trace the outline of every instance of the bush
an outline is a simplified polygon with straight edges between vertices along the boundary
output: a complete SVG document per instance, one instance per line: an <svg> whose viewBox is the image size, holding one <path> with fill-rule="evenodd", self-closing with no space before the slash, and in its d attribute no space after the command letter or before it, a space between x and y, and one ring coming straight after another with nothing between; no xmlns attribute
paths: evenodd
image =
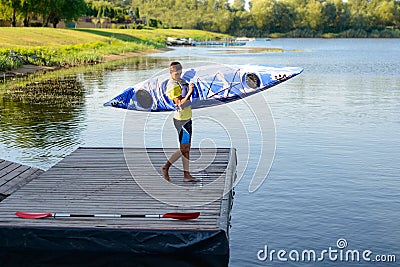
<svg viewBox="0 0 400 267"><path fill-rule="evenodd" d="M150 19L149 22L149 26L152 27L157 28L158 24L158 20L154 19ZM160 24L162 24L161 22Z"/></svg>
<svg viewBox="0 0 400 267"><path fill-rule="evenodd" d="M41 22L31 22L30 25L32 27L43 27L43 23Z"/></svg>
<svg viewBox="0 0 400 267"><path fill-rule="evenodd" d="M21 60L15 59L12 58L8 56L0 55L0 71L4 71L14 69L19 67L23 65L23 63Z"/></svg>
<svg viewBox="0 0 400 267"><path fill-rule="evenodd" d="M385 29L380 32L380 37L383 38L398 38L399 36L398 32L397 30L397 34L396 36L396 31L389 29Z"/></svg>
<svg viewBox="0 0 400 267"><path fill-rule="evenodd" d="M323 35L322 33L322 38L338 38L339 36L339 34L335 33L324 33Z"/></svg>
<svg viewBox="0 0 400 267"><path fill-rule="evenodd" d="M146 26L142 24L132 24L128 25L131 26L128 28L140 30L145 28Z"/></svg>
<svg viewBox="0 0 400 267"><path fill-rule="evenodd" d="M348 30L343 33L344 37L349 38L366 38L368 37L368 33L364 30L363 29L359 29L355 30L356 29L351 29L349 30Z"/></svg>

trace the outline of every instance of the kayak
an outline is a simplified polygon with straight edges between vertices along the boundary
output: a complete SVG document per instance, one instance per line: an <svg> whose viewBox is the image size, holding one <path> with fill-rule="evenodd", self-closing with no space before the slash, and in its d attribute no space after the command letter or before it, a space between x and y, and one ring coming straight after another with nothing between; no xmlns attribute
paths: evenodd
<svg viewBox="0 0 400 267"><path fill-rule="evenodd" d="M204 108L227 103L241 99L263 91L288 80L298 75L303 72L303 68L297 67L288 67L261 65L215 65L211 66L203 66L182 70L182 80L195 85L191 98L191 105L192 109ZM125 90L120 94L103 105L130 110L153 112L173 111L179 108L166 96L166 87L170 74L166 73L151 78L141 82Z"/></svg>

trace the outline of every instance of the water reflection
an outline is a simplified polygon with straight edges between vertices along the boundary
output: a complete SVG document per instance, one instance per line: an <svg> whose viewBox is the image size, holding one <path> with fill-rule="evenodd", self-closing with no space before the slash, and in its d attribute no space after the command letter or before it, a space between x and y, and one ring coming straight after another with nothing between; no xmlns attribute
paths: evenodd
<svg viewBox="0 0 400 267"><path fill-rule="evenodd" d="M85 142L81 134L87 129L89 114L94 106L97 110L102 102L98 94L107 91L110 84L126 87L132 86L135 79L140 80L136 70L149 70L157 68L161 64L167 64L163 59L147 57L136 57L103 64L57 71L38 76L33 75L12 85L11 83L4 85L5 89L0 94L0 158L44 169L48 169Z"/></svg>
<svg viewBox="0 0 400 267"><path fill-rule="evenodd" d="M42 148L58 150L57 146L65 147L65 142L71 142L68 140L74 140L79 131L73 126L80 122L80 108L84 103L84 88L80 81L73 77L62 79L46 80L38 82L30 83L24 86L16 86L9 89L1 96L0 123L0 141L3 145L12 149L20 150L33 148L35 150ZM50 153L45 155L39 154L36 156L47 161L46 156L55 157ZM9 155L4 155L7 159Z"/></svg>

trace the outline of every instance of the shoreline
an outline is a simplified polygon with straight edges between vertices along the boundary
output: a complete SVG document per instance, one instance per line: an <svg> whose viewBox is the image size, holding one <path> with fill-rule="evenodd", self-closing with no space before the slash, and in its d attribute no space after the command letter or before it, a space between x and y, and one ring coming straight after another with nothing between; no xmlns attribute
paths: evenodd
<svg viewBox="0 0 400 267"><path fill-rule="evenodd" d="M65 68L65 69L74 67L76 66L71 67L65 66L67 67L53 66L41 66L30 64L25 64L15 69L1 72L0 80L3 80L12 79L16 77L21 77L28 76L35 73L40 72L46 73L48 71L53 71ZM132 52L128 52L123 54L113 54L103 55L103 60L99 64L122 59L149 54L156 53L160 53L173 50L170 48L155 48L157 49L152 49L141 51Z"/></svg>

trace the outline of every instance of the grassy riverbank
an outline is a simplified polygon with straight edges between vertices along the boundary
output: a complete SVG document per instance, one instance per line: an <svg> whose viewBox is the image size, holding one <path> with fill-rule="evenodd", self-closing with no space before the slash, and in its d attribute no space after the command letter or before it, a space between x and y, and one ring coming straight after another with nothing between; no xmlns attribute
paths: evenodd
<svg viewBox="0 0 400 267"><path fill-rule="evenodd" d="M63 29L41 28L4 28L0 27L0 71L9 71L28 63L39 66L64 67L75 66L103 62L107 55L115 55L128 54L134 52L142 52L166 47L165 42L168 36L179 38L191 38L195 40L210 40L231 37L227 35L197 30L161 29L144 29L140 30L128 29Z"/></svg>

